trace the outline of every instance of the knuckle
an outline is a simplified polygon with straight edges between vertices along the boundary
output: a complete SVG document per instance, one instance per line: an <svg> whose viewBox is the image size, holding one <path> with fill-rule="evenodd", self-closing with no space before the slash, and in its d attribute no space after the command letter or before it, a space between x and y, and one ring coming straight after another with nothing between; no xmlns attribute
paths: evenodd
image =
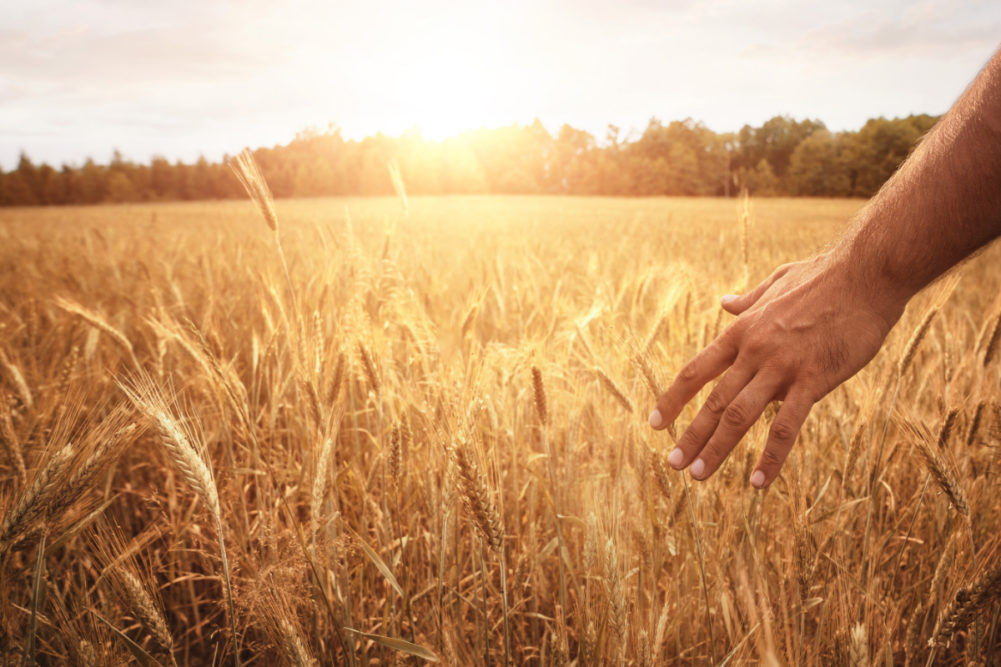
<svg viewBox="0 0 1001 667"><path fill-rule="evenodd" d="M679 379L686 382L690 382L696 379L698 372L698 368L696 362L693 361L686 364L679 373Z"/></svg>
<svg viewBox="0 0 1001 667"><path fill-rule="evenodd" d="M706 411L717 417L727 408L727 403L717 386L708 396L704 404Z"/></svg>
<svg viewBox="0 0 1001 667"><path fill-rule="evenodd" d="M797 430L792 424L787 421L778 419L771 424L770 433L773 440L783 443L791 443L795 438L797 434Z"/></svg>
<svg viewBox="0 0 1001 667"><path fill-rule="evenodd" d="M743 342L742 349L743 352L753 357L760 357L767 348L767 340L759 336L750 336Z"/></svg>
<svg viewBox="0 0 1001 667"><path fill-rule="evenodd" d="M733 402L723 411L722 420L725 425L734 428L740 428L746 425L750 422L750 412L741 402Z"/></svg>
<svg viewBox="0 0 1001 667"><path fill-rule="evenodd" d="M769 447L769 448L764 449L761 456L760 467L770 470L778 470L781 466L784 460L784 458L774 449Z"/></svg>
<svg viewBox="0 0 1001 667"><path fill-rule="evenodd" d="M748 326L748 317L741 315L724 329L716 340L716 344L722 346L727 350L734 351L740 347L743 337Z"/></svg>

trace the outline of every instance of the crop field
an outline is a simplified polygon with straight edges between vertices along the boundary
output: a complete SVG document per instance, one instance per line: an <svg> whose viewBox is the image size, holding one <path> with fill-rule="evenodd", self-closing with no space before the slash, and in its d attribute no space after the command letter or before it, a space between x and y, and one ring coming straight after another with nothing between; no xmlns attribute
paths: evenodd
<svg viewBox="0 0 1001 667"><path fill-rule="evenodd" d="M756 425L713 478L699 483L665 465L673 436L650 430L646 418L678 369L731 321L717 299L763 280L778 264L804 258L831 241L862 205L861 200L455 197L278 200L270 218L251 202L0 209L0 664L421 664L432 660L451 665L994 664L1000 652L999 366L997 357L1001 256L992 247L914 300L871 365L815 406L779 479L763 492L747 482L767 433L768 419ZM677 422L683 429L701 404L696 399Z"/></svg>

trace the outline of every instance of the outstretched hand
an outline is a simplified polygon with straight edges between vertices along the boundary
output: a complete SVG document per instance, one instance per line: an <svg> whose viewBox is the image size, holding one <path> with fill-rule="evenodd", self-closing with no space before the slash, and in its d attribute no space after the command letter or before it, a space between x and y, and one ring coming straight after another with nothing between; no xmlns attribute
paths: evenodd
<svg viewBox="0 0 1001 667"><path fill-rule="evenodd" d="M766 445L749 480L758 489L768 486L777 476L813 404L857 372L873 358L903 310L903 303L888 302L846 263L830 252L806 261L784 265L753 290L742 295L722 297L722 307L738 318L681 370L650 416L651 427L660 430L669 427L703 386L725 372L667 459L676 470L688 466L692 477L701 481L711 476L772 401L783 401L769 431Z"/></svg>

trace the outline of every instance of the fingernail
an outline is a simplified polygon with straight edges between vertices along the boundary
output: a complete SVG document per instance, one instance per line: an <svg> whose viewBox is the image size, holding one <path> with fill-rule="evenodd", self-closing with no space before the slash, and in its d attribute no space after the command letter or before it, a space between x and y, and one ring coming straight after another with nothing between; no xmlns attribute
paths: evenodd
<svg viewBox="0 0 1001 667"><path fill-rule="evenodd" d="M750 484L757 488L763 488L765 481L765 475L762 471L758 470L752 474L750 480Z"/></svg>
<svg viewBox="0 0 1001 667"><path fill-rule="evenodd" d="M689 469L691 476L697 479L701 479L705 472L705 462L700 458L695 460Z"/></svg>
<svg viewBox="0 0 1001 667"><path fill-rule="evenodd" d="M737 295L725 295L721 297L721 304L725 306L737 298Z"/></svg>
<svg viewBox="0 0 1001 667"><path fill-rule="evenodd" d="M649 420L650 426L654 428L658 428L663 424L663 419L659 410L655 409L650 415Z"/></svg>
<svg viewBox="0 0 1001 667"><path fill-rule="evenodd" d="M684 455L680 448L676 448L672 450L667 459L670 466L675 469L680 469L682 466Z"/></svg>

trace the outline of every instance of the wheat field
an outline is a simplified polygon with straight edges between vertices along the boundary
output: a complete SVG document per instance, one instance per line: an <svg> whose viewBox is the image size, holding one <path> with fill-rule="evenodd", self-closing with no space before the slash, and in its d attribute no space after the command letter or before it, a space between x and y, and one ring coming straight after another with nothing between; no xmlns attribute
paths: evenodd
<svg viewBox="0 0 1001 667"><path fill-rule="evenodd" d="M763 279L776 265L814 253L835 237L863 202L831 200L624 199L547 196L279 200L264 214L250 202L0 210L0 659L1 664L418 664L436 660L450 665L991 664L1001 650L999 632L998 360L999 252L991 248L915 299L871 366L816 405L780 478L765 492L754 491L747 481L768 429L757 424L716 475L701 484L665 466L672 436L646 426L655 399L682 364L728 324L717 298ZM678 422L685 427L699 404L694 402Z"/></svg>

